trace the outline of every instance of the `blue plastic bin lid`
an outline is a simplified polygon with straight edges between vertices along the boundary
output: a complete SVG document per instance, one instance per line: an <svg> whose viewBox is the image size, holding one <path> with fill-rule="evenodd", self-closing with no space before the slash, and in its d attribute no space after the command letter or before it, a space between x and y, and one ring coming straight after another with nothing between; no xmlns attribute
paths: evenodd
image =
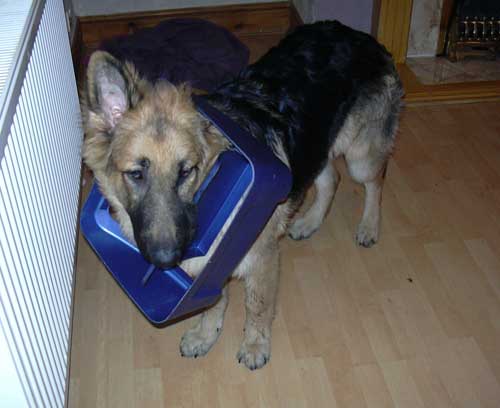
<svg viewBox="0 0 500 408"><path fill-rule="evenodd" d="M279 202L286 198L291 188L291 175L287 167L276 157L268 147L254 138L233 121L215 109L200 97L195 97L195 102L200 113L212 122L231 143L234 149L222 153L204 181L195 197L198 209L197 230L195 237L184 254L184 259L207 254L219 232L242 199L239 209L221 241L198 277L194 280L179 267L166 270L161 270L150 264L143 258L136 246L124 237L117 222L110 216L108 203L94 184L82 211L81 226L84 236L109 271L134 303L150 321L156 324L164 324L212 305L218 298L226 281L256 239Z"/></svg>

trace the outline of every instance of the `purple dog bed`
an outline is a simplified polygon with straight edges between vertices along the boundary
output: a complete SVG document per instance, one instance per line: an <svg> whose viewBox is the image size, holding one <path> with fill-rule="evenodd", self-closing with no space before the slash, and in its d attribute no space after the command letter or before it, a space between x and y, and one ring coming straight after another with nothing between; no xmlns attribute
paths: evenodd
<svg viewBox="0 0 500 408"><path fill-rule="evenodd" d="M248 64L249 50L231 33L225 29L207 21L198 19L171 19L163 22L153 28L139 30L131 35L117 37L102 43L100 49L107 51L120 60L133 62L141 75L154 82L160 79L165 79L175 84L189 82L192 87L209 91L213 90L216 86L234 77Z"/></svg>

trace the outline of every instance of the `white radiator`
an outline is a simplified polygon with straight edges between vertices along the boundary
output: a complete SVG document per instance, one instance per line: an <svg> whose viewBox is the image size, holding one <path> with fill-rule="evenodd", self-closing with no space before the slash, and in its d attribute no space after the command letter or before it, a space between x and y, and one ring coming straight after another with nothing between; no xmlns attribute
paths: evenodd
<svg viewBox="0 0 500 408"><path fill-rule="evenodd" d="M78 98L62 0L34 1L14 63L2 93L0 124L0 369L0 406L64 407L68 372L73 274L81 161L80 150L82 136ZM0 60L4 56L0 47Z"/></svg>

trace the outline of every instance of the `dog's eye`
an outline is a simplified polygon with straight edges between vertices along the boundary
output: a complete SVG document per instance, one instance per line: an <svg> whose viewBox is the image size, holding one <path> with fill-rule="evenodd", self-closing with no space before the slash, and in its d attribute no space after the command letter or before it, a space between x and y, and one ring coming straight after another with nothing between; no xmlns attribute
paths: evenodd
<svg viewBox="0 0 500 408"><path fill-rule="evenodd" d="M130 171L127 171L123 173L130 179L134 181L139 181L143 179L144 177L143 170L134 170Z"/></svg>
<svg viewBox="0 0 500 408"><path fill-rule="evenodd" d="M185 167L181 167L179 170L179 174L177 184L178 186L182 184L197 168L197 166L187 166Z"/></svg>
<svg viewBox="0 0 500 408"><path fill-rule="evenodd" d="M189 167L191 168L187 168L181 169L179 175L184 178L188 177L194 169L194 167Z"/></svg>

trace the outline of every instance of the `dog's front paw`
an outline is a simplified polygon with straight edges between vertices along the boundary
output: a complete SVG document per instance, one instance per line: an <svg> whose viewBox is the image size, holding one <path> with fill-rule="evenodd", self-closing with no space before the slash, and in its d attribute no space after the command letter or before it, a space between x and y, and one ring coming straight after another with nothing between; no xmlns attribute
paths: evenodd
<svg viewBox="0 0 500 408"><path fill-rule="evenodd" d="M290 237L295 240L300 240L309 238L320 226L315 223L311 222L308 218L299 218L291 225L288 232Z"/></svg>
<svg viewBox="0 0 500 408"><path fill-rule="evenodd" d="M217 340L221 331L220 327L215 328L212 330L203 329L201 325L197 325L185 333L182 338L180 344L180 352L183 357L193 357L195 358L206 355L213 345Z"/></svg>
<svg viewBox="0 0 500 408"><path fill-rule="evenodd" d="M241 347L237 355L237 359L239 363L243 363L248 368L251 370L262 368L270 359L270 343L268 342L250 343L244 342Z"/></svg>
<svg viewBox="0 0 500 408"><path fill-rule="evenodd" d="M356 236L356 240L359 245L368 248L374 245L378 240L379 230L378 225L370 225L361 223L358 228Z"/></svg>

